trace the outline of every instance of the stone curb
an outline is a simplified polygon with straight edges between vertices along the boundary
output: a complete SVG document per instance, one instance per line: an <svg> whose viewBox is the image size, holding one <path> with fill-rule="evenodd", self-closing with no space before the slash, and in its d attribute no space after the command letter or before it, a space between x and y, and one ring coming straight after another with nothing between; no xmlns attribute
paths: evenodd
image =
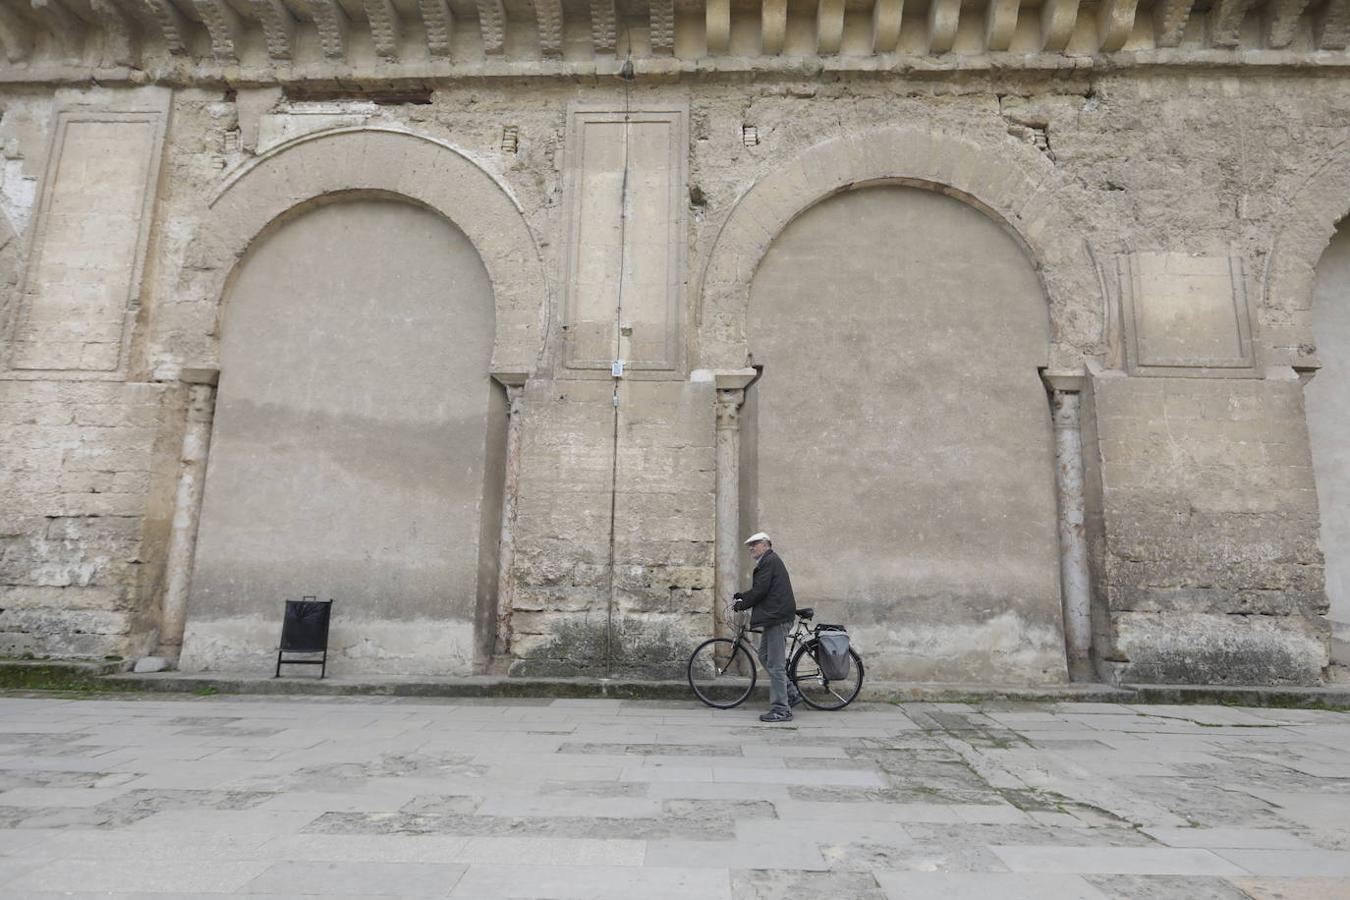
<svg viewBox="0 0 1350 900"><path fill-rule="evenodd" d="M89 690L102 692L227 694L291 696L387 696L437 698L473 697L532 698L596 698L650 700L691 700L691 694L686 682L591 678L512 678L503 676L358 678L354 677L271 677L253 674L164 672L138 675L125 672L125 662L88 663L0 661L0 689L41 690ZM1263 707L1350 708L1350 685L1325 687L1177 685L1126 685L1082 684L1031 686L877 682L865 684L861 699L873 702L1082 702L1152 704L1207 704ZM761 685L756 694L766 693Z"/></svg>

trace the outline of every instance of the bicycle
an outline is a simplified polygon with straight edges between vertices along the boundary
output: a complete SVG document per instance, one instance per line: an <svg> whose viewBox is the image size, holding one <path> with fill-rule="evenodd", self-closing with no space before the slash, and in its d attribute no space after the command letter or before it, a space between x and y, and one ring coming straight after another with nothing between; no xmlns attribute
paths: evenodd
<svg viewBox="0 0 1350 900"><path fill-rule="evenodd" d="M716 637L703 642L692 653L687 666L687 678L691 689L701 702L716 709L731 709L743 703L751 694L757 681L755 661L758 655L745 637L752 631L746 621L742 621L734 638ZM789 683L796 686L807 706L821 710L839 710L849 705L859 695L864 677L863 662L853 647L849 648L851 664L848 678L834 681L826 677L818 661L819 646L818 637L823 631L839 630L839 626L823 625L808 628L806 623L814 617L814 609L797 609L795 626L789 637L787 675Z"/></svg>

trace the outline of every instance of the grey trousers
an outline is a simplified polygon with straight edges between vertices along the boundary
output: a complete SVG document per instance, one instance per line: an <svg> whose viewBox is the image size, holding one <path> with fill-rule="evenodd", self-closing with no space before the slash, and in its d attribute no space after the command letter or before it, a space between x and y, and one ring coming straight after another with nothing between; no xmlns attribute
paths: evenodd
<svg viewBox="0 0 1350 900"><path fill-rule="evenodd" d="M786 639L792 628L792 621L764 627L761 638L759 652L760 661L768 673L770 682L770 711L779 710L790 713L787 675L786 674Z"/></svg>

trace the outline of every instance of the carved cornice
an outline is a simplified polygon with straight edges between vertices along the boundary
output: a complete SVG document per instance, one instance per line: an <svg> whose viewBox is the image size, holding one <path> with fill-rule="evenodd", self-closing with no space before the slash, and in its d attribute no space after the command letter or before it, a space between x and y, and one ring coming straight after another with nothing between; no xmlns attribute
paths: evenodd
<svg viewBox="0 0 1350 900"><path fill-rule="evenodd" d="M66 80L118 78L115 69L143 68L154 79L186 83L224 76L241 83L359 77L400 79L611 74L621 45L637 70L672 75L705 71L790 71L806 57L830 71L922 71L1087 68L1117 57L1154 65L1350 66L1338 56L1350 43L1350 0L1213 0L1196 11L1196 0L1101 0L1088 7L1096 28L1078 28L1081 0L935 0L909 12L906 43L899 44L905 0L815 0L810 20L786 0L693 0L593 0L565 7L560 0L534 0L511 7L502 0L477 0L464 6L460 32L447 0L420 0L400 6L393 0L8 0L0 1L0 82ZM197 56L192 67L171 61L173 56ZM420 17L422 27L406 25L401 16ZM1135 28L1142 14L1153 27Z"/></svg>

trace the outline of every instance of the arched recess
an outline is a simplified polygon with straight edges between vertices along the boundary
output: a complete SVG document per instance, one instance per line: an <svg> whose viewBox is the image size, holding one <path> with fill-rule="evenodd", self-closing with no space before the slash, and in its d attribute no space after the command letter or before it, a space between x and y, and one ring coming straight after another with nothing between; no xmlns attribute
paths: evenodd
<svg viewBox="0 0 1350 900"><path fill-rule="evenodd" d="M1322 367L1305 388L1306 413L1319 501L1321 542L1325 560L1326 588L1333 634L1332 656L1337 662L1350 665L1350 216L1342 221L1317 264L1311 329Z"/></svg>
<svg viewBox="0 0 1350 900"><path fill-rule="evenodd" d="M1260 315L1260 336L1268 365L1289 365L1306 374L1317 373L1305 385L1305 411L1319 501L1320 535L1326 566L1326 589L1333 635L1331 658L1350 665L1350 523L1345 508L1350 499L1350 464L1345 457L1345 397L1350 391L1350 284L1347 261L1350 250L1350 142L1341 142L1271 193L1286 200L1278 210L1268 250Z"/></svg>
<svg viewBox="0 0 1350 900"><path fill-rule="evenodd" d="M190 345L183 367L221 370L181 663L183 668L254 668L275 645L281 599L311 592L338 600L332 641L348 671L463 673L484 665L491 646L505 433L505 400L488 375L516 384L535 368L547 310L547 291L538 249L515 201L488 173L453 149L427 138L396 131L356 129L307 136L280 146L226 181L190 246L185 273L186 300L210 311L210 341Z"/></svg>
<svg viewBox="0 0 1350 900"><path fill-rule="evenodd" d="M1316 370L1320 362L1311 321L1318 264L1337 231L1338 224L1350 213L1350 140L1333 148L1309 168L1299 172L1271 194L1287 200L1276 213L1276 224L1268 250L1260 315L1260 337L1268 364L1292 366L1301 370Z"/></svg>
<svg viewBox="0 0 1350 900"><path fill-rule="evenodd" d="M204 273L205 279L194 279L185 299L205 302L213 321L203 324L215 334L220 300L237 263L260 234L290 211L325 197L363 191L401 196L435 211L457 226L476 248L492 284L496 323L492 367L494 372L524 373L533 371L540 354L548 313L548 292L542 258L521 209L508 190L479 165L453 147L423 135L390 129L350 128L304 135L275 147L228 178L210 204L210 209L189 243L187 273ZM213 348L205 346L186 365L210 365Z"/></svg>
<svg viewBox="0 0 1350 900"><path fill-rule="evenodd" d="M832 195L794 218L774 240L754 274L747 317L747 336L754 361L765 366L744 410L742 531L769 529L791 563L794 586L804 602L848 623L876 676L906 681L1059 682L1066 678L1054 469L1054 440L1046 394L1038 370L1048 363L1049 317L1037 273L1017 241L982 212L935 191L875 183Z"/></svg>
<svg viewBox="0 0 1350 900"><path fill-rule="evenodd" d="M1080 186L1060 175L1049 160L1025 144L1009 138L993 144L934 131L909 128L885 128L836 137L816 145L755 183L739 200L719 230L702 275L697 312L700 361L706 368L735 368L746 364L747 345L744 325L751 281L772 240L797 216L833 193L874 182L909 184L948 193L979 209L1007 228L1025 248L1041 280L1050 311L1051 343L1049 367L1058 370L1078 370L1089 356L1103 356L1109 344L1107 298L1076 210L1088 208L1092 200Z"/></svg>

